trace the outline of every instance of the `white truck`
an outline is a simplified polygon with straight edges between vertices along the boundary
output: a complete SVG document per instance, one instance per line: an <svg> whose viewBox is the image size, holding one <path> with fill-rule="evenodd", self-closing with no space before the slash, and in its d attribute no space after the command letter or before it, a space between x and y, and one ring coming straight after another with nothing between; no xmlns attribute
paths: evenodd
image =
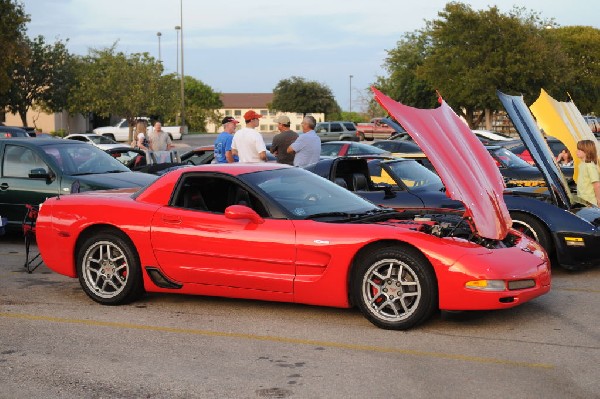
<svg viewBox="0 0 600 399"><path fill-rule="evenodd" d="M116 141L123 142L129 142L129 124L127 119L121 119L118 123L113 126L99 127L93 130L94 133L111 138ZM172 140L181 140L183 134L187 134L187 126L162 126L162 130L168 133ZM151 123L150 118L144 117L136 117L135 121L142 119L147 121L148 126L147 133L153 132L153 124Z"/></svg>

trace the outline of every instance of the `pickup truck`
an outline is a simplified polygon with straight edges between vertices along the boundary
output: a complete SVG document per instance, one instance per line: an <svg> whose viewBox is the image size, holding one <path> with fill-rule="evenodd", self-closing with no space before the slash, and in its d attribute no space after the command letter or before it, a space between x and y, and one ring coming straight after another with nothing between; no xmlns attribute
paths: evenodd
<svg viewBox="0 0 600 399"><path fill-rule="evenodd" d="M374 118L368 123L357 123L357 133L360 139L361 140L365 140L372 141L375 139L389 139L391 135L395 134L397 131L386 123L384 118Z"/></svg>
<svg viewBox="0 0 600 399"><path fill-rule="evenodd" d="M123 142L129 142L129 124L127 119L121 119L118 123L113 126L99 127L93 130L94 133L111 138L116 141ZM182 135L187 133L187 126L162 126L162 130L168 133L172 141L173 140L178 140L182 139ZM138 117L134 119L137 120L142 119L148 121L147 134L153 131L153 125L148 117Z"/></svg>

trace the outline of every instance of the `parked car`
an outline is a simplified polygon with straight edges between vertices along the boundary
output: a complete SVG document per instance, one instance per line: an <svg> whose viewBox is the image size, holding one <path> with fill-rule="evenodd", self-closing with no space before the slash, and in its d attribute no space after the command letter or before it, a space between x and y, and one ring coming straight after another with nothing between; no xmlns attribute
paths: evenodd
<svg viewBox="0 0 600 399"><path fill-rule="evenodd" d="M18 138L0 139L0 164L2 168L0 179L0 215L8 218L8 228L13 231L20 229L25 215L25 204L37 206L49 197L69 194L73 191L88 191L112 188L142 187L155 180L156 176L133 172L101 150L93 146L70 140Z"/></svg>
<svg viewBox="0 0 600 399"><path fill-rule="evenodd" d="M129 123L127 119L122 119L113 126L100 127L93 129L93 133L111 138L112 139L119 142L129 142ZM162 126L161 129L169 134L171 140L178 140L182 139L182 135L187 133L187 126ZM136 117L135 120L144 119L147 123L147 133L152 132L153 128L152 121L147 117Z"/></svg>
<svg viewBox="0 0 600 399"><path fill-rule="evenodd" d="M29 135L26 131L21 128L17 127L5 126L0 126L0 138L22 137L29 137Z"/></svg>
<svg viewBox="0 0 600 399"><path fill-rule="evenodd" d="M336 156L357 155L390 155L389 152L367 144L357 142L337 141L322 143L321 148L321 156L326 157Z"/></svg>
<svg viewBox="0 0 600 399"><path fill-rule="evenodd" d="M70 134L64 137L65 139L78 141L88 143L93 145L103 150L114 148L122 148L123 144L117 142L105 136L103 136L93 133L81 133L79 134Z"/></svg>
<svg viewBox="0 0 600 399"><path fill-rule="evenodd" d="M255 164L215 164L181 168L163 176L142 191L109 191L47 200L41 208L37 221L37 242L44 262L51 270L79 280L83 290L93 300L104 305L117 305L138 299L144 291L234 297L340 307L358 306L366 318L378 327L389 329L408 329L426 321L437 308L460 310L503 309L516 306L550 291L550 276L546 255L539 245L520 234L511 232L502 240L486 240L485 245L473 238L473 232L467 224L449 226L450 214L440 220L434 215L426 222L414 216L379 207L303 169L279 164Z"/></svg>
<svg viewBox="0 0 600 399"><path fill-rule="evenodd" d="M356 126L353 122L347 121L334 121L332 122L318 122L315 128L315 131L320 138L321 142L336 141L359 141L359 136L358 138Z"/></svg>
<svg viewBox="0 0 600 399"><path fill-rule="evenodd" d="M369 123L360 123L356 124L357 129L357 133L360 139L364 141L365 140L372 141L375 139L387 139L397 132L393 127L389 126L384 118L372 118Z"/></svg>

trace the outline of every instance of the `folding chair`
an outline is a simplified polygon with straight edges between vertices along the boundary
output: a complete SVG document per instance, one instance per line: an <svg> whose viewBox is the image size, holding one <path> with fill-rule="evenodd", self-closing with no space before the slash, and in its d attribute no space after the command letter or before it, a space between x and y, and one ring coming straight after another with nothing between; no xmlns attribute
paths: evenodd
<svg viewBox="0 0 600 399"><path fill-rule="evenodd" d="M31 245L35 240L35 226L39 209L38 207L26 204L26 212L23 223L23 229L25 245L25 261L24 266L30 274L43 263L39 251L35 256L32 254L30 249Z"/></svg>

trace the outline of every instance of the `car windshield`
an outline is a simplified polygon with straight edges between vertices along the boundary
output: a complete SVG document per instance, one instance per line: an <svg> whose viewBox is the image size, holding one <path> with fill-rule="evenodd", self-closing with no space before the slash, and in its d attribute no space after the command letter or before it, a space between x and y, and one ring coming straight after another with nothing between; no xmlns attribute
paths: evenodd
<svg viewBox="0 0 600 399"><path fill-rule="evenodd" d="M400 181L411 190L416 188L430 190L438 190L444 186L439 176L416 161L412 160L400 160L398 161L390 161L380 162L388 168L379 167L377 162L369 162L369 170L371 174L376 173L377 169L381 169L381 175L390 174L395 183ZM390 182L384 180L381 182Z"/></svg>
<svg viewBox="0 0 600 399"><path fill-rule="evenodd" d="M509 168L532 167L526 161L519 157L515 154L505 148L500 148L496 149L490 150L493 154L495 159L499 161L503 167Z"/></svg>
<svg viewBox="0 0 600 399"><path fill-rule="evenodd" d="M128 168L105 152L94 146L75 143L72 145L60 145L44 146L43 149L48 155L52 157L58 166L65 174L72 175L81 175L106 173L129 172Z"/></svg>
<svg viewBox="0 0 600 399"><path fill-rule="evenodd" d="M351 143L347 153L349 155L366 155L379 154L383 155L388 154L388 152L379 148L375 147L371 145L360 143Z"/></svg>
<svg viewBox="0 0 600 399"><path fill-rule="evenodd" d="M287 168L246 174L240 177L251 185L258 187L268 197L278 204L294 219L317 219L324 222L328 216L335 220L344 219L356 215L379 211L381 208L341 187L336 184L303 169L295 168Z"/></svg>

